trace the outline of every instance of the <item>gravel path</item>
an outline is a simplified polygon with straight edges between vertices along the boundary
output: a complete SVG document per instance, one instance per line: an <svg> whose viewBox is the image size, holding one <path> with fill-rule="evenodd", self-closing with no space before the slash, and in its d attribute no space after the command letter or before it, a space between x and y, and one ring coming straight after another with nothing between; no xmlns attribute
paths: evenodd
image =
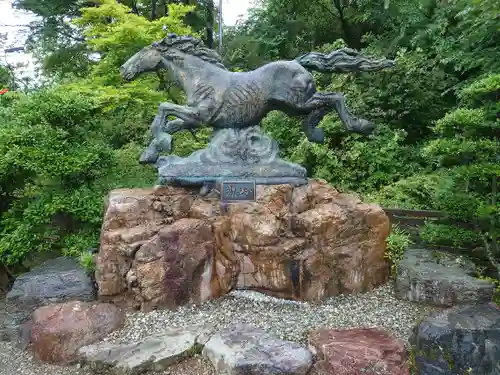
<svg viewBox="0 0 500 375"><path fill-rule="evenodd" d="M340 296L318 303L302 303L277 299L254 292L246 291L235 291L225 297L198 306L184 307L175 312L163 310L146 313L136 312L128 313L125 327L107 337L104 341L119 343L129 343L147 337L168 327L183 326L202 323L210 324L217 328L221 328L232 323L248 323L277 334L281 338L305 344L308 333L313 329L320 327L377 327L388 330L406 342L416 322L433 310L432 308L398 300L394 297L392 287L388 284L368 293L351 296ZM91 375L84 369L41 365L34 362L28 354L11 348L9 344L0 342L0 375ZM201 358L196 357L169 369L161 375L214 375L211 365Z"/></svg>

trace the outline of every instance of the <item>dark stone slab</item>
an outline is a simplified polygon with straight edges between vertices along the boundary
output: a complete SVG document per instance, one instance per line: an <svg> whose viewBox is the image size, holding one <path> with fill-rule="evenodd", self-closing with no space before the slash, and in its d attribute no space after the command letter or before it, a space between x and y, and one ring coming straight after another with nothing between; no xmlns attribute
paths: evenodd
<svg viewBox="0 0 500 375"><path fill-rule="evenodd" d="M46 262L28 272L18 276L6 298L6 302L8 314L2 330L2 338L14 340L26 335L27 323L31 317L31 313L38 307L50 304L75 300L82 301L90 301L95 300L96 294L93 282L84 269L74 257L60 257Z"/></svg>
<svg viewBox="0 0 500 375"><path fill-rule="evenodd" d="M42 305L48 303L57 303L71 300L90 301L95 299L95 292L91 278L87 275L86 271L78 262L75 258L69 257L61 257L47 261L30 271L17 277L11 289L6 298L7 303L19 306L24 305Z"/></svg>
<svg viewBox="0 0 500 375"><path fill-rule="evenodd" d="M126 344L113 344L105 342L85 346L79 349L80 363L84 365L94 373L104 373L112 375L138 375L151 372L168 374L173 373L167 369L174 364L198 353L203 348L201 341L205 341L211 335L211 328L207 326L175 327L162 328L162 331L141 340ZM191 375L200 375L196 372Z"/></svg>
<svg viewBox="0 0 500 375"><path fill-rule="evenodd" d="M471 276L471 265L466 262L456 262L444 255L440 257L437 253L427 249L410 249L405 254L403 259L396 266L395 291L397 298L410 301L445 307L474 303L484 303L492 300L495 287L493 283Z"/></svg>
<svg viewBox="0 0 500 375"><path fill-rule="evenodd" d="M500 308L492 303L486 303L477 305L459 306L426 317L415 329L410 339L417 369L419 375L446 375L465 374L496 375L500 374Z"/></svg>

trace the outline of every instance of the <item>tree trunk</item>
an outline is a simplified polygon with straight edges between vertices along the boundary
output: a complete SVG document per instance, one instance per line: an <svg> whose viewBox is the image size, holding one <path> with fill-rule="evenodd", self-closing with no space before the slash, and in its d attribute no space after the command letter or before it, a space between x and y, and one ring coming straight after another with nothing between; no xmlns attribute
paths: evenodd
<svg viewBox="0 0 500 375"><path fill-rule="evenodd" d="M151 20L155 20L157 17L157 0L151 0Z"/></svg>
<svg viewBox="0 0 500 375"><path fill-rule="evenodd" d="M214 23L214 5L213 1L208 1L206 7L206 44L208 48L213 49L214 41L213 29Z"/></svg>
<svg viewBox="0 0 500 375"><path fill-rule="evenodd" d="M351 23L346 17L344 11L344 6L341 0L333 0L333 6L337 9L339 21L340 21L344 37L343 38L349 48L357 50L361 50L361 44L362 34L356 25Z"/></svg>

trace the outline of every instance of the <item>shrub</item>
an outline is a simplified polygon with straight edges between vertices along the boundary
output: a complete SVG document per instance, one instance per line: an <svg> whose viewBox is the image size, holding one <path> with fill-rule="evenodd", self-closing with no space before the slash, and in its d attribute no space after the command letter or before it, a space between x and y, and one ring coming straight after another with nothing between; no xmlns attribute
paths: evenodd
<svg viewBox="0 0 500 375"><path fill-rule="evenodd" d="M397 263L402 259L406 250L411 246L413 242L411 239L409 234L402 229L398 225L394 225L386 241L387 244L385 257L391 262L391 271L393 275L395 275Z"/></svg>
<svg viewBox="0 0 500 375"><path fill-rule="evenodd" d="M462 248L473 248L482 245L482 238L478 233L469 229L457 227L458 226L438 224L428 222L419 230L420 238L425 242L431 245L435 245L450 246Z"/></svg>
<svg viewBox="0 0 500 375"><path fill-rule="evenodd" d="M113 188L142 186L154 183L153 169L140 166L137 161L141 148L133 143L115 151L100 131L102 124L98 106L92 96L56 89L42 91L19 99L10 107L8 119L0 129L0 208L2 215L0 221L0 260L9 265L19 265L36 254L57 252L70 255L78 255L97 244L102 217L103 197Z"/></svg>
<svg viewBox="0 0 500 375"><path fill-rule="evenodd" d="M95 259L94 254L85 251L81 253L79 257L79 261L81 265L89 274L93 275L95 271Z"/></svg>

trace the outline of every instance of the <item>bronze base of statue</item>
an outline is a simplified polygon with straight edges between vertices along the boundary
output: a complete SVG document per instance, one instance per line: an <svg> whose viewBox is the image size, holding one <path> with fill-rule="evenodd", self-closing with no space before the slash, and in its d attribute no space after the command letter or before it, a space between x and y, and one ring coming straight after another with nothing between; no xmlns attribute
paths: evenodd
<svg viewBox="0 0 500 375"><path fill-rule="evenodd" d="M298 186L307 183L307 172L305 168L297 164L283 160L279 156L279 148L276 141L262 134L258 126L240 129L221 129L215 132L208 146L204 149L196 151L187 157L180 157L175 155L161 156L156 163L158 169L160 185L202 185L206 183L220 183L225 180L251 180L258 184L266 185L279 184L290 184Z"/></svg>

